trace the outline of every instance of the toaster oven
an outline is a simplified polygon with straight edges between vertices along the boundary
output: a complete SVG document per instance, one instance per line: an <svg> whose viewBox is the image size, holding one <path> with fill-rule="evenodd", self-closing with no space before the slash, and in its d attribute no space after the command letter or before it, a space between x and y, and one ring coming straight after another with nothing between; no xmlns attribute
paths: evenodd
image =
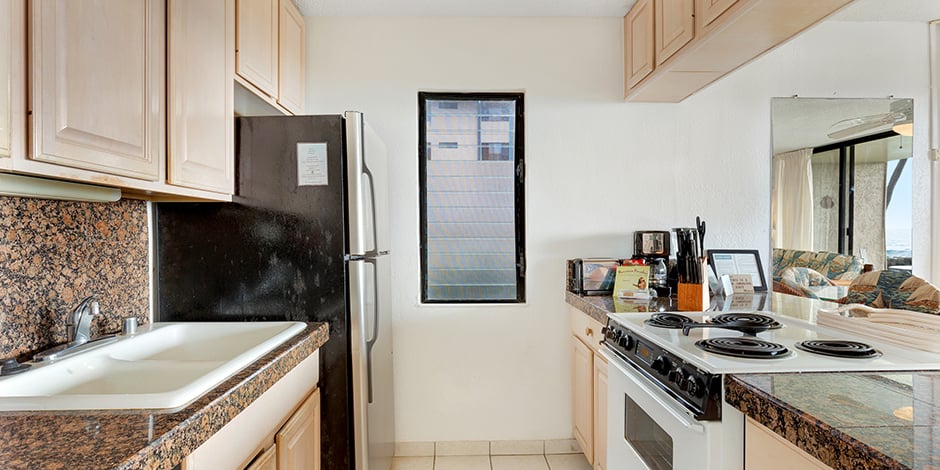
<svg viewBox="0 0 940 470"><path fill-rule="evenodd" d="M583 295L612 295L617 268L623 260L617 259L589 258L585 259L579 259L568 260L568 291Z"/></svg>

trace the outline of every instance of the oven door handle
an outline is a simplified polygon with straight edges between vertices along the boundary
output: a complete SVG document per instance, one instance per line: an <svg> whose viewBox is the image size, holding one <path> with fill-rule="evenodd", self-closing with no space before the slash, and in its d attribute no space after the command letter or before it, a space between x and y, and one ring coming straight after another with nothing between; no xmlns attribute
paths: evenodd
<svg viewBox="0 0 940 470"><path fill-rule="evenodd" d="M705 427L700 423L681 411L676 409L673 403L674 399L664 392L654 387L647 384L648 380L632 370L632 366L624 363L622 359L614 355L602 347L599 351L608 361L608 365L613 365L644 393L651 397L657 402L677 421L686 428L692 431L702 433L705 431Z"/></svg>

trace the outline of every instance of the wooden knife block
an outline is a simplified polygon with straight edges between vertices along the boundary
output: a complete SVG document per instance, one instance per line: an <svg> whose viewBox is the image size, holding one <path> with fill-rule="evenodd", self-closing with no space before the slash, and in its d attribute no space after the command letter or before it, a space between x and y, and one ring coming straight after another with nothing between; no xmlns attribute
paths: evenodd
<svg viewBox="0 0 940 470"><path fill-rule="evenodd" d="M678 286L677 298L679 311L705 311L710 305L710 301L709 292L707 284L693 284L679 283Z"/></svg>

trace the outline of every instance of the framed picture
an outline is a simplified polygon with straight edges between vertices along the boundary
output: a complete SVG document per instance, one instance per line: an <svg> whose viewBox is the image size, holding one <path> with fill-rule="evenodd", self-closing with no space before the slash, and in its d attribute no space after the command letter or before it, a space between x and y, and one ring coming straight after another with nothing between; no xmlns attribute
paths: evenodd
<svg viewBox="0 0 940 470"><path fill-rule="evenodd" d="M716 277L720 280L722 275L729 274L750 274L755 292L767 292L767 287L761 262L758 250L724 249L717 249L715 250L707 250L707 255L709 263Z"/></svg>

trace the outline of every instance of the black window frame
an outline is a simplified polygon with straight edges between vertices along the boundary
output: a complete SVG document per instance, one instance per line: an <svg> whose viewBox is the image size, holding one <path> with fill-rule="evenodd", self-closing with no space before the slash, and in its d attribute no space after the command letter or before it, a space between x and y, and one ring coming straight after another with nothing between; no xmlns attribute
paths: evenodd
<svg viewBox="0 0 940 470"><path fill-rule="evenodd" d="M418 92L418 134L420 241L421 304L517 304L526 302L525 197L524 93L516 92L490 92L472 93L450 92ZM515 123L514 164L515 171L514 212L516 271L516 299L428 299L428 294L427 183L427 105L428 100L468 101L491 100L512 100L515 104Z"/></svg>
<svg viewBox="0 0 940 470"><path fill-rule="evenodd" d="M880 140L896 137L900 135L892 130L816 147L812 151L812 155L838 150L839 154L839 172L838 231L837 249L840 254L851 256L854 250L855 226L854 200L855 196L855 158L856 146ZM886 196L890 202L891 193L886 191ZM897 172L902 171L905 165L901 164ZM885 262L887 267L888 259L885 253ZM893 185L890 190L893 192Z"/></svg>

